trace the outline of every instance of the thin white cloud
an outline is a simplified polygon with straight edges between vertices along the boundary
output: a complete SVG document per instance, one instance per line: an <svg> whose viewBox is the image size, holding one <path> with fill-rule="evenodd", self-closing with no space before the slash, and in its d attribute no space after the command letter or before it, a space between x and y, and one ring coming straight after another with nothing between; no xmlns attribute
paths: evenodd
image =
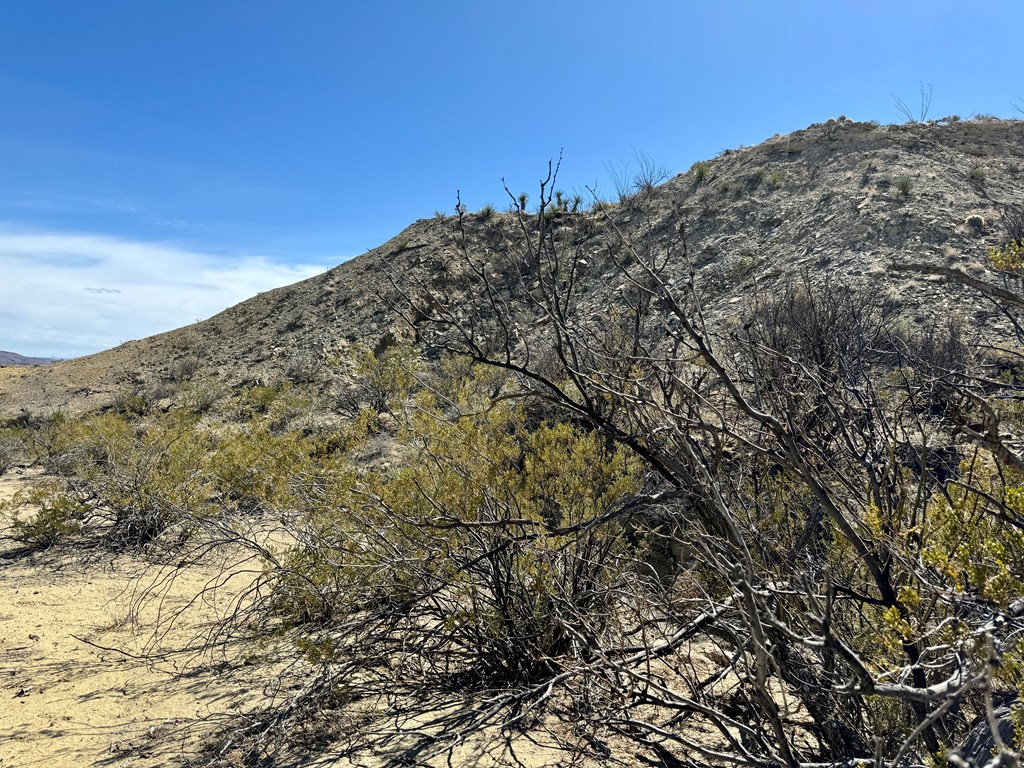
<svg viewBox="0 0 1024 768"><path fill-rule="evenodd" d="M228 257L172 245L142 242L96 234L75 234L22 230L0 224L0 348L29 355L76 356L112 347L126 340L140 338L195 322L263 291L302 280L323 271L330 265L290 264L278 259L248 255Z"/></svg>

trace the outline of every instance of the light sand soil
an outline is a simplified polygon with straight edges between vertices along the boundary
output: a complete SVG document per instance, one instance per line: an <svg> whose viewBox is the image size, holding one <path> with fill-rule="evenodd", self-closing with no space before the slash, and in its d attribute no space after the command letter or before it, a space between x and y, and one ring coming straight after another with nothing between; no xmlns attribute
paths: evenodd
<svg viewBox="0 0 1024 768"><path fill-rule="evenodd" d="M253 575L238 574L212 593L208 588L225 574L219 564L159 569L134 556L81 561L80 553L26 552L8 538L0 539L0 768L107 766L151 768L181 764L232 714L251 711L264 702L264 687L273 676L265 665L244 665L245 646L232 645L214 657L198 657L187 649L201 645L218 618L234 607L236 597L248 586ZM512 736L511 755L495 727L470 736L451 752L430 757L436 747L452 736L451 728L480 703L456 698L408 708L389 701L364 702L335 713L331 723L309 724L316 730L326 727L338 741L319 759L299 752L285 755L285 765L381 768L417 758L439 768L449 765L495 768L517 762L531 768L566 765L567 760L586 768L603 764L601 758L572 756L543 728ZM346 754L346 730L360 723L379 733L372 748ZM715 670L712 645L695 643L690 655L702 678ZM34 471L0 477L0 500L8 498L35 479ZM609 744L622 766L644 765L635 755L635 744ZM697 726L691 728L690 737L713 746L721 737L715 731ZM219 765L245 765L239 750L227 749ZM736 684L730 674L716 686L723 695ZM554 731L570 741L575 740L563 724L550 723ZM8 533L9 519L0 515L0 538Z"/></svg>
<svg viewBox="0 0 1024 768"><path fill-rule="evenodd" d="M197 722L210 716L247 710L260 702L260 668L239 665L240 647L230 646L216 658L199 658L193 653L171 653L194 645L246 584L242 576L192 605L185 607L218 573L215 566L160 571L134 556L88 562L54 552L26 553L6 537L0 541L0 768L31 766L162 766L175 764L217 725L213 721ZM32 479L31 473L0 477L0 499L9 498ZM150 600L138 599L147 588L155 589ZM142 654L166 654L154 659L142 659ZM185 608L178 621L167 620Z"/></svg>

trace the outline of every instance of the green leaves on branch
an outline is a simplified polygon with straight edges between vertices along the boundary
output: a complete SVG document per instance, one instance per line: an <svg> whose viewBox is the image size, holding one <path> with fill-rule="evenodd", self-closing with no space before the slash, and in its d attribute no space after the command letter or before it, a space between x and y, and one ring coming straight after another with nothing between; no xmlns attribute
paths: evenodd
<svg viewBox="0 0 1024 768"><path fill-rule="evenodd" d="M300 546L291 552L277 582L275 607L288 624L321 623L341 660L368 655L380 660L380 645L392 641L406 649L399 654L425 655L450 674L472 671L489 679L524 681L553 672L566 659L585 651L587 639L611 619L615 586L638 572L628 521L611 515L620 499L638 489L640 464L621 448L610 447L600 435L565 424L542 424L531 430L522 405L491 396L492 374L474 369L468 378L442 380L416 394L404 412L400 440L408 460L398 469L365 472L349 488L345 477L310 500ZM372 639L363 634L368 626L378 627ZM324 644L313 643L319 657Z"/></svg>

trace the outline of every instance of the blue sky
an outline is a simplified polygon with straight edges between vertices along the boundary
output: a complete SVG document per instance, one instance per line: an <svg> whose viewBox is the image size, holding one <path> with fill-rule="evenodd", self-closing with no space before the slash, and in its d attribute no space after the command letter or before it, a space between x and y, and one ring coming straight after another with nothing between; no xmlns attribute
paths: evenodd
<svg viewBox="0 0 1024 768"><path fill-rule="evenodd" d="M562 186L568 190L594 184L610 192L607 168L641 150L676 172L725 148L751 144L837 115L897 123L893 94L916 106L920 82L935 84L931 117L985 113L1009 117L1024 91L1019 57L1024 3L943 1L611 2L427 2L355 3L338 0L181 0L153 2L118 0L7 0L0 9L0 348L27 354L79 355L194 321L267 288L300 279L382 243L412 221L453 207L457 188L470 208L504 204L501 176L516 190L533 192L547 160L564 148Z"/></svg>

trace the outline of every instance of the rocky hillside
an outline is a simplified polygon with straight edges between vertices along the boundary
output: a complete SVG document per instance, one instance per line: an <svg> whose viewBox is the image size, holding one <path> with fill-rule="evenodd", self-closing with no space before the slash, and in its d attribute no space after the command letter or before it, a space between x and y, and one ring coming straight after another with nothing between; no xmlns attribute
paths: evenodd
<svg viewBox="0 0 1024 768"><path fill-rule="evenodd" d="M596 309L608 307L620 283L609 249L616 229L645 248L661 248L686 224L688 252L711 318L726 319L742 297L802 273L816 279L829 274L856 284L870 282L901 304L909 322L927 323L954 313L981 329L993 319L992 309L975 295L935 279L892 269L901 263L918 262L961 269L984 276L987 247L1006 240L999 218L1007 205L1024 202L1024 122L984 119L890 126L840 120L817 125L703 162L631 201L611 203L596 211L560 214L553 219L562 241L583 253L589 265L579 284ZM253 381L329 379L325 366L357 342L373 346L402 331L394 307L403 304L402 291L416 295L457 293L465 263L454 218L419 220L384 245L311 279L259 295L202 322L87 357L40 368L0 370L0 417L58 408L79 412L107 407L120 392L148 389L162 395L183 378L215 382L226 390ZM477 213L464 217L468 252L488 263L495 283L503 282L503 251L517 246L519 236L514 215ZM681 261L668 266L682 276L689 266Z"/></svg>

